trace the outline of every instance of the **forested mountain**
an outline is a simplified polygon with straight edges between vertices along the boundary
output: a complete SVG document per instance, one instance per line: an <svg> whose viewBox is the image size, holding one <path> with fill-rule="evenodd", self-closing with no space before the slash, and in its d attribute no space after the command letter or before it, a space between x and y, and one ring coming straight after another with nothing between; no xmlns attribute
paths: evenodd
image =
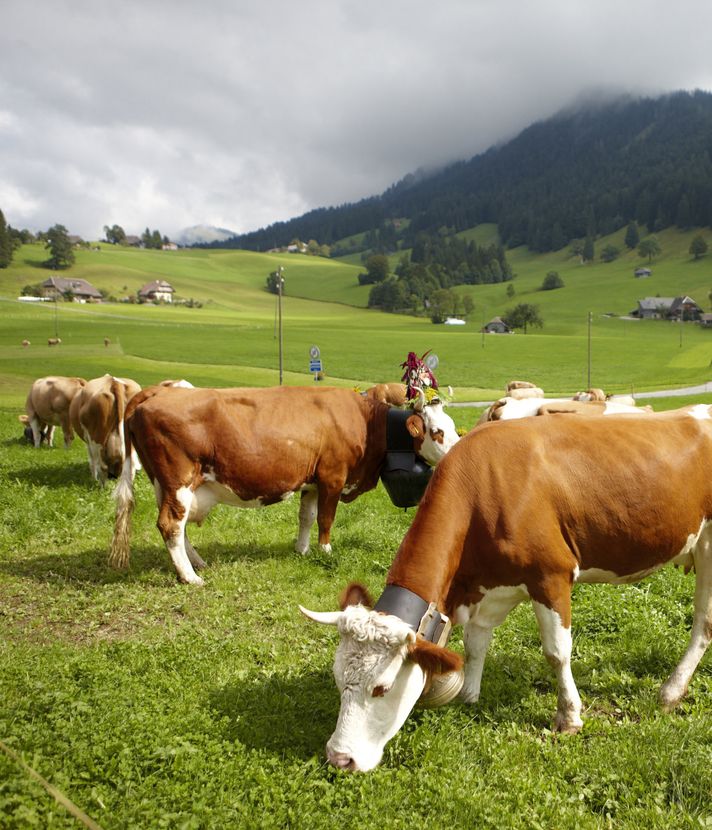
<svg viewBox="0 0 712 830"><path fill-rule="evenodd" d="M484 222L497 223L503 244L510 248L524 243L537 252L558 249L575 239L609 233L634 220L651 232L673 225L683 228L712 226L712 94L700 91L675 93L657 98L627 98L568 109L549 119L531 125L511 141L466 161L458 162L429 177L408 176L382 194L351 204L314 210L297 218L215 244L263 251L285 245L295 238L329 245L354 234L370 232L368 248L384 250L412 247L420 231L431 235L458 232Z"/></svg>

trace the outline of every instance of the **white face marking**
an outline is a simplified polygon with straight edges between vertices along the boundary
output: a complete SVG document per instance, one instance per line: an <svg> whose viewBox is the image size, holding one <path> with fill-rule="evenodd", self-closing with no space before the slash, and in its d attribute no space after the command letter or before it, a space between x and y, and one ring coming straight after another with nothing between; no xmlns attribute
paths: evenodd
<svg viewBox="0 0 712 830"><path fill-rule="evenodd" d="M425 434L422 447L419 454L429 465L435 466L444 456L459 440L457 432L452 418L445 413L441 403L437 402L425 405L420 413L423 419Z"/></svg>
<svg viewBox="0 0 712 830"><path fill-rule="evenodd" d="M395 617L368 610L362 606L349 606L338 616L337 623L341 637L334 660L334 677L341 696L341 705L336 727L327 744L327 757L333 765L367 772L377 766L381 759L385 745L398 731L422 693L426 678L420 666L407 659L408 646L415 640L415 633L406 623Z"/></svg>

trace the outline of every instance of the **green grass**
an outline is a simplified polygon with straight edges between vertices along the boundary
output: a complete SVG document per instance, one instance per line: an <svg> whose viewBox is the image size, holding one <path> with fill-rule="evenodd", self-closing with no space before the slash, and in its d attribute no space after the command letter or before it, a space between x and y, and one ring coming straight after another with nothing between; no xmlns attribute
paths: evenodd
<svg viewBox="0 0 712 830"><path fill-rule="evenodd" d="M91 481L83 445L37 450L20 442L14 402L2 397L0 409L0 739L104 828L359 827L405 828L434 821L449 827L688 828L710 826L712 782L712 665L708 656L697 671L687 701L671 716L657 710L656 691L687 644L694 580L671 568L636 586L577 586L574 601L574 673L584 702L586 727L578 737L556 737L548 729L555 707L554 679L543 658L531 608L518 608L497 632L486 664L480 703L412 714L386 751L382 766L367 775L347 775L327 767L323 746L334 727L340 702L330 673L337 635L302 618L296 605L331 610L344 583L360 578L376 596L413 512L394 509L381 487L337 511L331 556L313 550L303 558L292 551L299 505L293 501L257 512L218 508L190 537L208 563L204 590L179 585L156 527L155 499L144 475L139 474L130 571L119 574L105 567L113 510L110 486L103 490ZM73 819L16 763L0 751L0 824L3 828L76 827ZM471 427L479 410L453 409L458 425ZM462 650L460 629L455 630L453 648ZM659 405L669 407L687 402L670 398Z"/></svg>
<svg viewBox="0 0 712 830"><path fill-rule="evenodd" d="M132 376L143 384L178 375L202 385L270 385L278 382L278 342L275 336L276 298L264 290L266 275L280 264L285 266L286 292L283 304L285 382L312 383L307 367L309 346L319 344L328 383L347 386L400 379L400 365L409 351L433 350L440 358L439 380L454 387L457 400L488 400L499 395L510 378L534 380L550 394L572 393L587 385L589 374L588 315L591 311L591 384L615 393L707 382L712 358L712 334L695 325L621 319L643 295L689 293L705 306L711 281L708 256L694 263L687 253L690 235L669 230L659 235L664 253L653 265L653 276L645 281L632 278L633 268L641 263L635 253L626 253L613 263L582 266L564 252L536 256L520 248L509 253L516 274L514 299L507 299L504 285L459 287L458 291L471 294L477 308L466 327L433 326L428 319L385 314L365 308L369 286L357 286L359 267L316 257L213 250L145 251L101 245L101 251L81 250L69 274L87 279L117 296L134 292L143 283L159 276L167 278L182 297L195 297L206 304L198 309L109 304L81 306L67 303L26 306L15 301L22 286L45 279L48 272L39 266L45 254L41 245L23 246L10 268L0 272L0 376L6 391L21 397L35 377L49 373L95 376L107 371ZM480 324L517 302L538 303L545 322L543 330L510 336L480 335ZM559 270L566 287L544 293L538 289L548 270ZM481 242L493 239L494 226L482 226L470 233ZM56 326L63 341L61 348L49 350L45 342ZM623 249L620 233L597 244L613 240ZM33 341L29 350L19 346L24 337ZM102 347L106 335L112 339L111 349Z"/></svg>

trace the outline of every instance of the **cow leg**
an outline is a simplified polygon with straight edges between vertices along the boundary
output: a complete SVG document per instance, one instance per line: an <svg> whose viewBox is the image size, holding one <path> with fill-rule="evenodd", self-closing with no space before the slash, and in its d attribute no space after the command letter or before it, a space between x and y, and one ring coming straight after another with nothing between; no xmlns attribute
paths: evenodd
<svg viewBox="0 0 712 830"><path fill-rule="evenodd" d="M157 524L173 562L180 582L198 585L204 584L204 580L195 573L187 552L185 542L185 528L193 498L193 492L188 487L181 487L173 495L169 490L163 497Z"/></svg>
<svg viewBox="0 0 712 830"><path fill-rule="evenodd" d="M330 534L335 515L342 489L340 486L337 490L331 491L325 487L319 486L318 491L318 505L317 516L319 545L322 550L327 553L331 553Z"/></svg>
<svg viewBox="0 0 712 830"><path fill-rule="evenodd" d="M680 702L685 695L692 676L712 639L712 527L708 525L703 531L693 555L696 578L693 621L689 645L677 666L660 690L660 701L664 711L670 711Z"/></svg>
<svg viewBox="0 0 712 830"><path fill-rule="evenodd" d="M41 424L36 416L32 415L29 419L29 424L32 432L34 447L39 448L41 444L42 438L42 428Z"/></svg>
<svg viewBox="0 0 712 830"><path fill-rule="evenodd" d="M46 439L48 447L53 447L53 442L55 430L55 425L47 425ZM41 440L41 431L40 433L40 442Z"/></svg>
<svg viewBox="0 0 712 830"><path fill-rule="evenodd" d="M67 414L62 420L61 424L63 433L64 445L65 449L69 449L74 437L74 434L72 429L71 422L69 418Z"/></svg>
<svg viewBox="0 0 712 830"><path fill-rule="evenodd" d="M509 612L527 596L526 592L519 588L508 588L502 587L487 591L479 602L472 608L469 619L465 625L463 631L466 659L464 670L464 683L459 695L460 700L473 704L479 699L482 674L487 650L493 635L494 628L502 623Z"/></svg>
<svg viewBox="0 0 712 830"><path fill-rule="evenodd" d="M190 562L195 569L203 569L206 567L206 563L198 553L189 540L187 533L184 530L184 541L186 553Z"/></svg>
<svg viewBox="0 0 712 830"><path fill-rule="evenodd" d="M540 632L544 654L548 662L555 670L557 677L557 711L554 723L554 731L572 733L577 732L583 725L581 718L581 700L573 678L570 664L572 643L570 623L570 587L567 586L567 593L558 595L556 604L558 611L546 604L533 601L533 606Z"/></svg>
<svg viewBox="0 0 712 830"><path fill-rule="evenodd" d="M311 528L317 518L318 506L318 493L316 489L302 491L300 499L299 518L299 533L295 545L295 551L303 555L309 550L310 542L310 534Z"/></svg>

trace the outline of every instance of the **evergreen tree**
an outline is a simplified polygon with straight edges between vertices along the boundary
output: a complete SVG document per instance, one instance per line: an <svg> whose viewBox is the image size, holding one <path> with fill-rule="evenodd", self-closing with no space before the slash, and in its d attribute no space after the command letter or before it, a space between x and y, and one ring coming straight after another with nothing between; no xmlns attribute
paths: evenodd
<svg viewBox="0 0 712 830"><path fill-rule="evenodd" d="M583 260L589 262L594 260L595 254L594 240L593 240L592 236L587 236L584 242L582 253Z"/></svg>
<svg viewBox="0 0 712 830"><path fill-rule="evenodd" d="M632 221L628 224L624 241L627 248L633 250L638 246L640 239L638 227L636 221Z"/></svg>
<svg viewBox="0 0 712 830"><path fill-rule="evenodd" d="M44 247L50 251L50 258L46 261L45 265L50 268L57 270L67 268L74 264L75 256L73 248L68 235L67 229L62 224L56 224L47 231L47 241Z"/></svg>
<svg viewBox="0 0 712 830"><path fill-rule="evenodd" d="M692 240L689 247L689 252L694 258L696 260L705 255L708 249L708 245L702 235L698 233Z"/></svg>
<svg viewBox="0 0 712 830"><path fill-rule="evenodd" d="M2 211L0 211L0 268L7 268L11 263L14 251L11 236Z"/></svg>

